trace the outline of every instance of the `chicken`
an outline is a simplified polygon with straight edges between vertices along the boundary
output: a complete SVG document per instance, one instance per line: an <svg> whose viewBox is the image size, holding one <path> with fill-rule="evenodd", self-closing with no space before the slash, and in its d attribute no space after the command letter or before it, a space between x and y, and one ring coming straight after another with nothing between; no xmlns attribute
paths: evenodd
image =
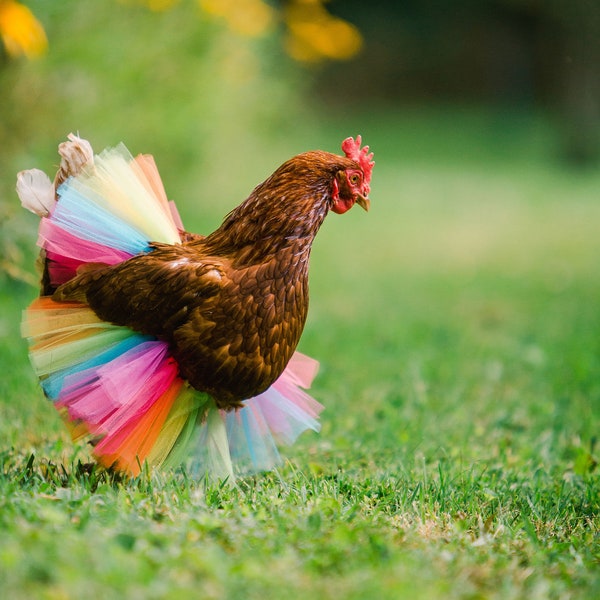
<svg viewBox="0 0 600 600"><path fill-rule="evenodd" d="M227 216L220 227L206 237L178 231L181 242L149 241L147 250L122 260L109 262L82 260L71 266L73 276L52 277L62 259L54 250L45 253L42 295L47 294L57 306L89 307L98 320L131 330L165 343L176 365L177 375L194 389L208 395L223 413L243 409L245 402L264 393L282 376L296 349L306 320L308 307L308 267L312 243L329 210L342 215L356 204L368 211L371 174L374 163L367 147L361 149L361 138L347 138L342 145L345 156L319 151L307 152L289 159ZM64 160L54 183L77 181L81 171L94 178L96 166L85 141L74 137L70 148L61 148ZM59 211L51 207L36 211L42 216L60 221ZM27 192L22 189L20 194L25 207L35 210L27 200Z"/></svg>

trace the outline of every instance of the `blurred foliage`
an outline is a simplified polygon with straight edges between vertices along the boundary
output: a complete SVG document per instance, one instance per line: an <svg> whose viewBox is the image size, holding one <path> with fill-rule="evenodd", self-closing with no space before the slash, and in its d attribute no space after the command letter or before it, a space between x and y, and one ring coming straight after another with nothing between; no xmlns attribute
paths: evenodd
<svg viewBox="0 0 600 600"><path fill-rule="evenodd" d="M215 17L224 19L232 30L242 35L248 35L253 36L265 34L273 25L275 20L275 12L273 8L260 0L199 0L199 5L206 13Z"/></svg>
<svg viewBox="0 0 600 600"><path fill-rule="evenodd" d="M348 59L356 55L362 46L362 38L358 29L348 22L329 13L323 4L328 0L288 0L275 7L261 0L196 0L200 9L210 16L223 19L231 30L241 35L257 36L266 34L272 29L277 21L281 21L287 29L285 47L292 58L302 61L314 62L326 59ZM0 0L0 32L7 54L12 57L24 54L30 58L41 55L47 48L46 34L43 27L27 6L13 0ZM116 0L123 4L142 5L155 12L165 12L179 4L181 0Z"/></svg>
<svg viewBox="0 0 600 600"><path fill-rule="evenodd" d="M497 113L521 115L535 125L540 114L550 115L558 133L549 152L578 165L596 165L600 154L600 4L593 0L539 2L534 0L385 0L367 6L360 0L101 0L93 3L0 0L0 92L2 96L0 119L0 247L2 264L19 265L19 232L32 232L35 220L19 213L13 189L14 173L37 165L51 173L56 166L55 146L70 131L78 131L98 149L122 140L135 152L154 153L169 193L177 200L190 227L196 226L194 213L186 203L201 195L215 200L202 206L208 219L199 228L208 229L287 154L313 147L319 114L326 108L337 114L373 113L383 104L392 114L427 105L487 106Z"/></svg>
<svg viewBox="0 0 600 600"><path fill-rule="evenodd" d="M348 58L360 49L362 40L357 28L327 12L321 0L294 0L276 5L257 0L104 0L91 4L68 0L58 3L30 0L25 4L9 0L0 0L0 31L5 52L0 54L0 91L3 99L0 120L0 219L0 277L31 278L23 267L33 259L27 254L35 219L21 212L13 189L16 171L38 165L52 175L57 165L56 146L71 130L89 138L96 150L123 140L134 153L151 151L156 157L168 190L179 202L185 219L186 201L198 196L231 199L231 203L205 207L202 230L212 226L261 179L256 173L266 174L281 155L277 148L301 122L309 126L310 116L304 105L307 84L296 61L312 61Z"/></svg>
<svg viewBox="0 0 600 600"><path fill-rule="evenodd" d="M384 102L396 106L451 103L494 107L509 111L543 111L551 115L562 134L562 141L555 153L576 166L596 166L600 157L600 3L596 0L413 0L385 0L371 4L366 11L362 0L345 0L331 4L332 12L344 19L356 18L365 39L365 50L352 62L323 66L316 88L323 100L335 106L342 99L360 105Z"/></svg>
<svg viewBox="0 0 600 600"><path fill-rule="evenodd" d="M213 17L223 19L231 30L242 35L256 36L265 34L273 30L277 23L281 23L285 29L284 47L291 57L302 62L319 62L325 60L345 60L353 57L360 51L363 41L359 30L349 22L329 13L325 6L326 0L287 0L272 5L262 0L198 0L199 7ZM166 10L177 4L179 0L138 0L138 3L144 4L152 10Z"/></svg>

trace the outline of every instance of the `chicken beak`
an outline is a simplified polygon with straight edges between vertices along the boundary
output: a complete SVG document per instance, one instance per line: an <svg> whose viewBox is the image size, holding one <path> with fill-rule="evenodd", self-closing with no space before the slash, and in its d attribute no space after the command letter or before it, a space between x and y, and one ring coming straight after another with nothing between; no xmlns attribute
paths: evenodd
<svg viewBox="0 0 600 600"><path fill-rule="evenodd" d="M364 196L360 194L358 194L356 199L356 203L360 205L364 210L368 212L370 207L370 202L369 198Z"/></svg>

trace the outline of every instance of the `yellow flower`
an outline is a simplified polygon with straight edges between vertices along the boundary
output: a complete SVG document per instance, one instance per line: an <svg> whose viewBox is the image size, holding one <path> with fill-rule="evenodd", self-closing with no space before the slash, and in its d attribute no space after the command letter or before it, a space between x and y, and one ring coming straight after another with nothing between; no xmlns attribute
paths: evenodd
<svg viewBox="0 0 600 600"><path fill-rule="evenodd" d="M222 18L226 21L230 29L242 35L255 36L259 36L264 34L274 22L275 16L274 9L261 0L198 0L200 7L209 15Z"/></svg>
<svg viewBox="0 0 600 600"><path fill-rule="evenodd" d="M288 6L285 15L285 20L288 30L288 35L286 41L286 48L289 54L296 60L307 62L316 62L324 59L339 60L346 60L356 55L361 49L363 42L361 34L355 26L344 20L333 16L324 7L321 0L292 0Z"/></svg>
<svg viewBox="0 0 600 600"><path fill-rule="evenodd" d="M7 53L11 56L24 55L29 58L38 57L46 51L48 43L43 27L26 6L12 0L0 0L0 34Z"/></svg>

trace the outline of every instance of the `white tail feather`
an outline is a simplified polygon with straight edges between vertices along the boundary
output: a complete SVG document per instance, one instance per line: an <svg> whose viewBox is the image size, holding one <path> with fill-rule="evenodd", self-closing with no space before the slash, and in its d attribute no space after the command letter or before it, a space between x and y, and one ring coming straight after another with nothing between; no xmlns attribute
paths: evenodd
<svg viewBox="0 0 600 600"><path fill-rule="evenodd" d="M56 201L54 186L48 176L42 171L38 169L32 169L18 172L17 179L16 190L23 207L41 217L48 216L52 210Z"/></svg>
<svg viewBox="0 0 600 600"><path fill-rule="evenodd" d="M61 169L63 169L70 175L77 175L86 164L93 163L94 157L92 146L88 141L72 133L67 136L69 141L59 144L58 151L61 157Z"/></svg>

